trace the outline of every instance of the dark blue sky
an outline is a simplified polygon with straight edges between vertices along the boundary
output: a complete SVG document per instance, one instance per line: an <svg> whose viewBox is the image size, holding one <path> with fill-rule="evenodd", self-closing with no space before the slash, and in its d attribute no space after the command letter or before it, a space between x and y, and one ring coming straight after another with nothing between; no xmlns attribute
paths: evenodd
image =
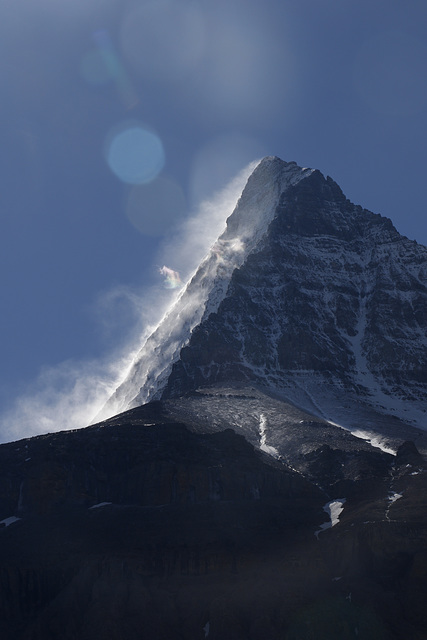
<svg viewBox="0 0 427 640"><path fill-rule="evenodd" d="M57 395L84 378L89 367L92 381L144 326L158 300L170 295L159 269L164 265L185 275L183 221L198 210L199 200L210 197L251 160L270 154L316 168L334 178L352 201L391 218L400 233L427 245L425 194L427 131L426 44L427 6L418 0L395 3L385 0L134 0L5 0L0 10L0 167L1 353L0 397L6 422L34 420L34 432L47 427L36 422L46 403L56 407Z"/></svg>

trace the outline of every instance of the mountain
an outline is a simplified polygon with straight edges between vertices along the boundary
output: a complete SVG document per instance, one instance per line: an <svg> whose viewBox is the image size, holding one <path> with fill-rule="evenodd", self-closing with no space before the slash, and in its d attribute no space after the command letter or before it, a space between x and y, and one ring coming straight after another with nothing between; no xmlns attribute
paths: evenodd
<svg viewBox="0 0 427 640"><path fill-rule="evenodd" d="M408 436L407 424L422 429L427 427L427 249L400 235L389 220L350 203L333 180L319 172L271 157L262 160L251 175L233 213L228 217L226 229L195 273L173 307L141 349L126 380L119 387L100 417L105 417L155 399L178 398L202 388L249 385L317 416L381 443ZM425 440L422 432L412 433L412 439Z"/></svg>
<svg viewBox="0 0 427 640"><path fill-rule="evenodd" d="M427 624L427 442L426 438L427 250L397 233L390 221L350 203L331 179L276 158L265 158L254 170L223 233L180 294L175 304L143 346L128 375L107 404L98 423L85 429L44 435L0 446L0 638L9 640L266 640L425 640Z"/></svg>

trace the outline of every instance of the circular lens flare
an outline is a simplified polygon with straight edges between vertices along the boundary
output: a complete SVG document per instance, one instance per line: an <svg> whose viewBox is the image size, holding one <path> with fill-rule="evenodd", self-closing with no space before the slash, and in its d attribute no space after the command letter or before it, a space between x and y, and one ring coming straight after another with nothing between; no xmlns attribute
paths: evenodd
<svg viewBox="0 0 427 640"><path fill-rule="evenodd" d="M165 164L165 156L162 142L155 133L138 124L122 125L108 136L106 146L106 160L111 170L119 179L128 184L144 184L152 181L158 176Z"/></svg>

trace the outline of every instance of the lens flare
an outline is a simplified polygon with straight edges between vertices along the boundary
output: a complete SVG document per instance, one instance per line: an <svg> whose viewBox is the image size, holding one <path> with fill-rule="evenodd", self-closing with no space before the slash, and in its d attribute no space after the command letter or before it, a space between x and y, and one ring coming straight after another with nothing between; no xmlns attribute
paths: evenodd
<svg viewBox="0 0 427 640"><path fill-rule="evenodd" d="M118 94L126 108L132 108L138 103L138 99L127 72L115 50L113 43L108 32L104 30L95 32L93 37L98 47L98 50L111 77L114 80Z"/></svg>
<svg viewBox="0 0 427 640"><path fill-rule="evenodd" d="M109 83L112 79L110 71L107 65L106 65L104 57L101 51L94 49L85 54L81 61L80 68L81 74L85 81L92 85L97 85L101 86Z"/></svg>
<svg viewBox="0 0 427 640"><path fill-rule="evenodd" d="M153 132L138 124L123 124L108 135L106 145L106 160L111 170L119 179L128 184L142 184L149 183L157 177L163 168L165 161L164 149L160 138Z"/></svg>
<svg viewBox="0 0 427 640"><path fill-rule="evenodd" d="M99 30L92 35L97 48L90 51L82 58L80 68L81 75L89 84L96 85L105 85L111 82L115 84L119 96L122 102L127 109L134 107L138 102L138 98L135 91L129 76L120 58L116 52L114 45L108 32L104 30Z"/></svg>

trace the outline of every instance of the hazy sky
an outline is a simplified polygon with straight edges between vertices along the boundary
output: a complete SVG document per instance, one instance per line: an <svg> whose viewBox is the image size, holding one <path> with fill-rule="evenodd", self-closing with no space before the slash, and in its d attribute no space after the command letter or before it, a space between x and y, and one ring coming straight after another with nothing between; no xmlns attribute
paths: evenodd
<svg viewBox="0 0 427 640"><path fill-rule="evenodd" d="M187 223L200 210L200 201L211 197L250 161L268 154L318 169L334 178L352 201L391 218L400 233L427 245L427 225L425 201L427 132L427 4L422 0L140 0L2 0L0 11L0 206L1 313L0 440L75 424L66 417L77 413L76 403L85 417L85 403L112 381L136 337L176 290L201 247L209 221L209 208L203 208L203 223ZM39 419L45 408L51 414L47 422Z"/></svg>

